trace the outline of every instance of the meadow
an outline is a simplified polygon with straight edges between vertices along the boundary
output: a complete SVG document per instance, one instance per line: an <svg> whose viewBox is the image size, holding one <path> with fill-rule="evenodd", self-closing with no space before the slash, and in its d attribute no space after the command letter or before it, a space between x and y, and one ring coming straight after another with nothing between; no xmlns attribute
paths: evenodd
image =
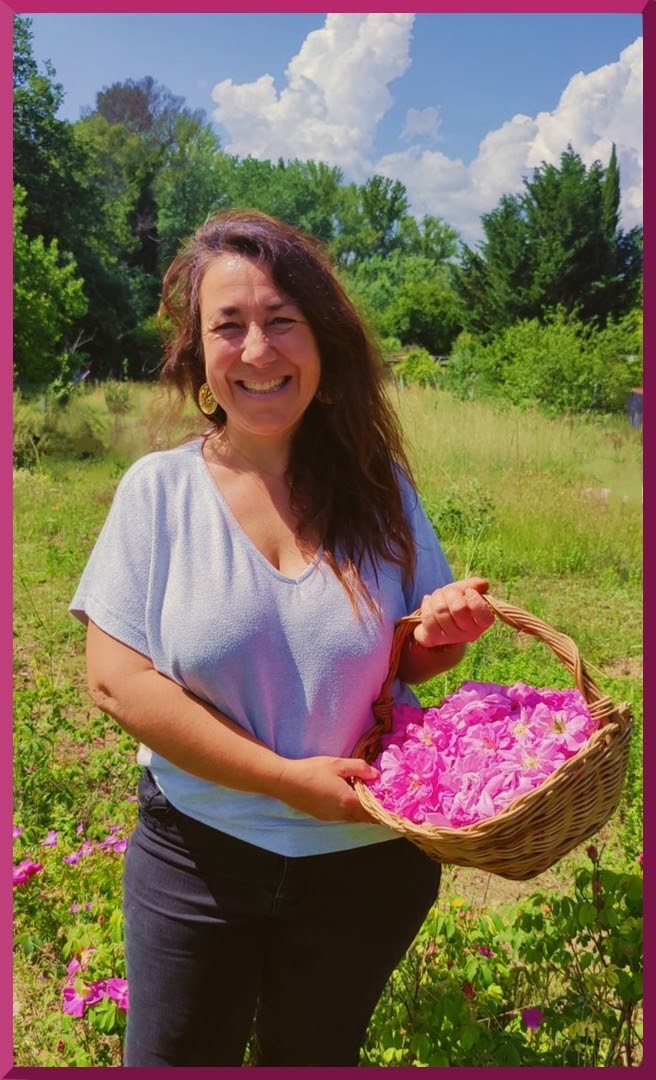
<svg viewBox="0 0 656 1080"><path fill-rule="evenodd" d="M407 957L390 981L371 1023L361 1066L637 1066L642 1057L642 444L626 418L550 417L500 404L456 400L441 389L389 386L408 437L421 496L457 576L485 575L492 593L525 609L573 637L599 686L616 702L630 702L634 718L630 763L620 808L606 827L544 874L526 883L508 883L473 870L445 866L441 895ZM135 817L136 766L134 741L93 707L85 687L83 630L66 609L123 470L140 454L172 444L199 426L188 411L168 419L167 402L155 386L118 382L78 388L67 402L15 399L14 540L14 767L15 1033L14 1064L22 1066L119 1066L127 1003L122 951L120 902L122 858ZM434 703L467 679L558 687L571 686L571 676L540 641L521 641L507 626L497 625L470 649L460 667L420 687L422 703Z"/></svg>

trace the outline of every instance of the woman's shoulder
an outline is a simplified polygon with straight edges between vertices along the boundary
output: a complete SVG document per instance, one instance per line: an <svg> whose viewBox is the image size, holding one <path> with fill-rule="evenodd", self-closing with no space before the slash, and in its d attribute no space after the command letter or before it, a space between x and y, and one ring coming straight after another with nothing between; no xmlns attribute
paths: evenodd
<svg viewBox="0 0 656 1080"><path fill-rule="evenodd" d="M414 481L403 466L395 462L394 467L398 486L403 504L406 514L414 513L417 507L420 503L420 498L419 493Z"/></svg>
<svg viewBox="0 0 656 1080"><path fill-rule="evenodd" d="M115 501L123 503L137 501L141 504L152 501L159 503L163 500L168 502L188 486L189 478L196 474L198 462L202 461L201 438L168 449L153 450L132 462L122 475L116 487Z"/></svg>
<svg viewBox="0 0 656 1080"><path fill-rule="evenodd" d="M174 486L179 480L195 469L198 461L202 459L201 451L202 437L195 437L194 439L174 447L152 451L142 456L129 465L119 481L119 488L154 486Z"/></svg>

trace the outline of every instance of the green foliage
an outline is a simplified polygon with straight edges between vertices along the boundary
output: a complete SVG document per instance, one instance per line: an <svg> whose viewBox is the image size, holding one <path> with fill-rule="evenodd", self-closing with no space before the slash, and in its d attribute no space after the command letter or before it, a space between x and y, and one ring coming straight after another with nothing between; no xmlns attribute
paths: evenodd
<svg viewBox="0 0 656 1080"><path fill-rule="evenodd" d="M334 231L334 217L342 175L340 169L321 162L293 160L286 162L280 159L276 163L249 157L242 159L221 154L217 161L218 176L216 189L221 198L212 205L235 207L256 208L307 232L324 242L330 241Z"/></svg>
<svg viewBox="0 0 656 1080"><path fill-rule="evenodd" d="M132 379L150 378L162 353L154 325L162 273L181 244L216 208L255 207L302 229L326 243L356 304L378 336L422 347L435 356L448 356L462 329L478 337L460 338L452 381L455 394L506 394L514 403L543 399L547 408L604 410L622 407L629 370L624 357L625 324L641 301L642 231L619 229L620 177L614 147L606 169L597 162L587 168L570 146L556 165L541 164L518 195L503 194L497 207L482 217L485 239L477 252L460 244L457 232L438 216L413 217L405 188L400 181L375 175L362 184L344 184L340 168L313 161L269 161L225 155L202 110L193 110L150 76L114 84L98 92L95 107L74 124L56 118L64 93L48 63L41 72L32 55L30 19L14 17L14 178L21 196L17 240L17 354L23 380L53 383L52 393L63 397L71 390L59 351L76 352L81 342L95 379L112 377L126 355ZM607 339L596 338L582 361L582 343L554 332L552 344L534 341L525 324L549 324L560 310L609 331ZM507 347L531 354L531 363L508 362ZM516 324L518 337L498 345L498 338ZM638 359L629 372L637 383ZM640 355L634 343L628 356Z"/></svg>
<svg viewBox="0 0 656 1080"><path fill-rule="evenodd" d="M609 412L624 411L631 387L641 382L641 346L637 313L631 313L617 321L611 319L603 330L582 322L560 309L549 314L545 322L534 319L520 321L502 331L487 344L466 332L456 339L446 374L446 385L456 396L464 398L498 396L520 406L537 405L551 414L575 412Z"/></svg>
<svg viewBox="0 0 656 1080"><path fill-rule="evenodd" d="M421 347L416 347L408 350L403 359L394 367L395 374L401 385L416 383L421 387L436 386L441 378L441 374L439 366L427 350Z"/></svg>
<svg viewBox="0 0 656 1080"><path fill-rule="evenodd" d="M76 141L71 123L58 119L57 114L64 100L64 92L61 85L55 82L55 72L49 62L40 72L32 53L31 19L16 14L14 18L13 128L13 182L26 191L24 230L30 239L42 236L46 245L56 238L62 251L79 254L80 238L95 234L102 223L95 191L85 174L87 159L82 146Z"/></svg>
<svg viewBox="0 0 656 1080"><path fill-rule="evenodd" d="M22 187L16 186L14 190L14 361L15 377L22 382L32 384L44 384L63 374L63 361L58 352L64 338L72 329L75 322L87 309L87 303L74 260L69 257L61 257L57 240L53 240L47 245L41 236L30 240L23 229L26 193Z"/></svg>
<svg viewBox="0 0 656 1080"><path fill-rule="evenodd" d="M121 381L115 380L108 380L103 385L103 390L105 402L109 413L115 415L125 414L130 410L132 402L132 397L130 385L126 380Z"/></svg>
<svg viewBox="0 0 656 1080"><path fill-rule="evenodd" d="M17 395L14 404L13 459L15 468L32 468L44 460L66 459L77 460L105 456L109 447L106 419L90 405L85 394L80 390L63 384L62 392L58 395L56 381L52 390L38 399L26 400Z"/></svg>
<svg viewBox="0 0 656 1080"><path fill-rule="evenodd" d="M487 336L497 334L518 320L542 319L545 312L561 307L585 320L596 319L602 327L610 317L618 318L628 313L637 303L642 264L642 232L637 228L626 234L618 228L619 178L614 148L606 171L597 160L588 169L570 145L562 154L558 166L543 163L525 183L522 195L503 195L497 207L481 217L486 238L476 253L464 245L460 266L454 269L454 278L462 303L462 320L466 329Z"/></svg>
<svg viewBox="0 0 656 1080"><path fill-rule="evenodd" d="M461 541L469 539L477 539L496 526L496 515L494 501L489 493L485 492L478 481L470 479L465 482L446 486L441 490L438 498L424 498L424 507L438 536L444 541Z"/></svg>
<svg viewBox="0 0 656 1080"><path fill-rule="evenodd" d="M147 166L145 151L138 135L120 123L111 123L104 117L95 112L76 123L73 130L77 141L84 149L88 158L87 175L94 185L102 204L103 236L95 241L98 252L107 266L119 265L136 251L138 242L132 226L140 189Z"/></svg>
<svg viewBox="0 0 656 1080"><path fill-rule="evenodd" d="M350 184L340 190L337 211L337 231L330 247L338 263L345 266L365 260L374 255L384 258L400 247L402 222L407 218L409 209L407 194L403 184L375 174L363 185Z"/></svg>
<svg viewBox="0 0 656 1080"><path fill-rule="evenodd" d="M424 254L408 253L398 250L386 257L376 255L351 265L341 272L347 290L383 337L396 337L406 344L418 344L436 355L447 355L461 326L456 295L445 267Z"/></svg>
<svg viewBox="0 0 656 1080"><path fill-rule="evenodd" d="M164 271L178 250L182 241L194 232L213 210L219 209L225 202L220 183L218 157L219 143L211 127L188 115L179 115L174 124L175 137L173 143L166 151L164 161L153 181L153 190L157 205L157 230L160 241L159 267Z"/></svg>
<svg viewBox="0 0 656 1080"><path fill-rule="evenodd" d="M459 899L440 903L425 923L414 945L393 976L373 1018L360 1064L367 1066L427 1067L442 1066L496 1067L517 1066L613 1067L641 1065L642 1031L642 877L639 868L620 873L601 867L595 846L590 847L591 865L576 871L571 889L562 895L536 891L507 915L478 913Z"/></svg>
<svg viewBox="0 0 656 1080"><path fill-rule="evenodd" d="M151 378L158 372L162 358L163 343L157 314L153 314L144 318L131 330L124 335L123 342L127 364L127 374L134 379Z"/></svg>
<svg viewBox="0 0 656 1080"><path fill-rule="evenodd" d="M102 804L102 814L91 814L88 798L83 801L74 775L75 793L67 813L59 804L41 804L41 814L24 818L25 805L17 809L15 820L24 821L20 836L14 840L15 865L27 857L43 868L39 873L14 889L16 991L19 1010L16 1016L16 1035L24 1051L31 1046L28 1060L38 1066L119 1066L127 1016L114 1000L106 997L85 1009L82 1018L63 1014L64 988L71 987L84 997L90 984L125 977L120 899L124 843L135 822L133 804L125 800L125 786L119 782L120 801L106 798L105 790L95 789L96 809ZM58 782L57 793L68 784L70 771L51 749L48 766ZM23 1013L25 988L32 987L39 1012L28 1019ZM116 751L112 765L107 757L103 771L106 780L117 767ZM95 786L85 764L86 790ZM34 767L44 781L47 768ZM26 760L24 768L35 764Z"/></svg>

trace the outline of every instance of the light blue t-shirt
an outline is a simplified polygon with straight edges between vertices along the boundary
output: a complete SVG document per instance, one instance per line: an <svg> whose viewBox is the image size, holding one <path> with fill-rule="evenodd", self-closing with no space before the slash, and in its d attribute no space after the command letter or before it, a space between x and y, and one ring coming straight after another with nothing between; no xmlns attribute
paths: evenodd
<svg viewBox="0 0 656 1080"><path fill-rule="evenodd" d="M69 610L85 624L90 618L105 632L149 658L157 670L211 704L283 757L298 758L320 755L350 756L357 741L374 723L372 707L387 673L394 622L419 606L424 595L454 578L415 491L402 479L404 500L417 547L417 568L411 588L403 588L400 569L387 561L378 567L378 587L372 572L362 574L382 611L382 622L361 603L358 618L342 585L319 554L297 578L289 578L272 566L240 527L213 480L202 455L202 439L196 439L177 448L148 454L130 466L118 485L110 511L81 578ZM161 791L183 813L238 838L283 855L298 856L330 852L389 839L395 834L381 825L321 822L270 797L233 790L192 776L142 745L137 760L150 768ZM417 703L410 689L397 681L394 691L396 700Z"/></svg>

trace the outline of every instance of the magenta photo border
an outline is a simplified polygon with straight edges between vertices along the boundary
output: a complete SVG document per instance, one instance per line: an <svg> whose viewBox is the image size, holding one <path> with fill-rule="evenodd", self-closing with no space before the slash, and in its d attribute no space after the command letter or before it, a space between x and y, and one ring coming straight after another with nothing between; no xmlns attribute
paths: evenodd
<svg viewBox="0 0 656 1080"><path fill-rule="evenodd" d="M10 4L0 0L0 148L0 255L2 262L0 280L0 376L7 389L0 394L0 432L7 445L1 460L6 473L0 484L0 537L3 571L0 583L3 593L0 659L2 666L0 682L6 705L0 710L0 759L4 775L0 790L2 852L11 853L12 795L12 575L12 476L10 465L12 458L12 289L12 184L10 150L12 137L12 21L14 14L66 14L231 13L235 14L352 12L352 4L344 2L321 6L315 2L246 2L245 7L211 0L191 0L184 4L159 0L109 0L97 3L81 0L17 2ZM651 97L656 79L656 0L523 0L462 0L409 4L410 13L495 14L642 14L644 61L644 230L645 242L644 314L645 356L643 430L644 463L653 461L654 434L650 418L653 351L656 340L656 302L654 298L653 193L656 183L654 140L645 136L654 120ZM36 1077L45 1069L13 1067L12 1041L12 891L9 857L0 878L0 1077L23 1078ZM651 668L649 650L654 641L655 619L649 603L644 604L645 663L644 667L645 729L648 734L654 692L656 664ZM651 496L648 483L644 495L645 552L656 552L656 532L651 521ZM356 1069L303 1068L294 1070L295 1076L327 1077L331 1071L342 1073ZM404 11L403 5L381 1L372 9L378 13ZM645 558L644 596L650 597L653 574L649 561ZM193 1074L236 1074L240 1069L195 1068ZM652 1063L649 1024L647 1019L643 1068ZM652 964L646 962L645 971L647 1004L654 977ZM654 863L645 838L646 875ZM645 738L645 772L649 769L650 738ZM165 1076L163 1069L123 1070ZM645 784L645 818L649 821L649 785ZM646 926L645 951L649 955L651 928ZM287 1076L288 1068L270 1068L265 1070ZM86 1072L103 1073L103 1068L85 1068ZM557 1074L556 1067L537 1070ZM506 1068L492 1068L499 1074L506 1074ZM647 876L646 897L652 893ZM581 1073L589 1069L569 1069Z"/></svg>

